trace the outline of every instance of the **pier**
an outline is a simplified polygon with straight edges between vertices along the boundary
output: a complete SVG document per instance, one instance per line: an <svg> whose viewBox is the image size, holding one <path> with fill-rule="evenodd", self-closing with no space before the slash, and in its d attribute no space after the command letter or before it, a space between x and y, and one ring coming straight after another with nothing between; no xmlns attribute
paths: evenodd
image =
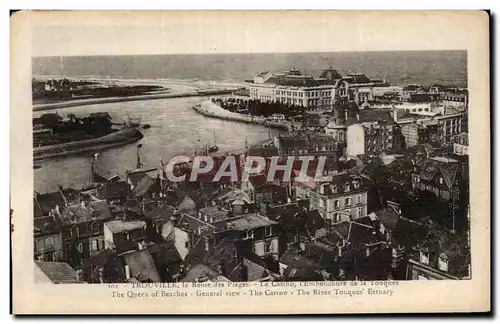
<svg viewBox="0 0 500 324"><path fill-rule="evenodd" d="M245 115L237 113L230 112L213 103L210 101L205 101L200 104L193 106L193 109L200 114L207 117L215 118L230 121L241 122L249 124L254 124L261 125L266 127L275 128L283 130L288 131L292 125L290 122L277 122L265 117Z"/></svg>

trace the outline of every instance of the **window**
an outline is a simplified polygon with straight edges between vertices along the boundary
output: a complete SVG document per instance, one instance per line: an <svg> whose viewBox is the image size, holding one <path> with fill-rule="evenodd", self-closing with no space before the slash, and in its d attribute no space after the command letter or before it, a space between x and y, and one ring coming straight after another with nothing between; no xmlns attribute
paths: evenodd
<svg viewBox="0 0 500 324"><path fill-rule="evenodd" d="M340 217L338 212L337 212L333 214L333 221L336 223L340 221Z"/></svg>
<svg viewBox="0 0 500 324"><path fill-rule="evenodd" d="M91 243L91 251L97 251L99 250L98 245L98 240L92 240Z"/></svg>
<svg viewBox="0 0 500 324"><path fill-rule="evenodd" d="M185 247L186 249L189 248L189 242L185 242Z"/></svg>
<svg viewBox="0 0 500 324"><path fill-rule="evenodd" d="M352 202L350 197L346 198L345 198L344 202L345 206L350 206Z"/></svg>
<svg viewBox="0 0 500 324"><path fill-rule="evenodd" d="M447 272L448 270L448 261L441 257L439 257L438 262L438 269L442 271Z"/></svg>
<svg viewBox="0 0 500 324"><path fill-rule="evenodd" d="M420 263L427 265L429 264L429 254L425 252L421 251L420 252Z"/></svg>
<svg viewBox="0 0 500 324"><path fill-rule="evenodd" d="M254 236L253 231L254 230L248 230L246 233L246 234L244 238L245 239L253 239Z"/></svg>
<svg viewBox="0 0 500 324"><path fill-rule="evenodd" d="M272 234L272 228L273 227L269 226L265 228L265 236L271 236Z"/></svg>
<svg viewBox="0 0 500 324"><path fill-rule="evenodd" d="M72 227L71 232L71 237L74 238L78 238L79 236L79 228L77 226L73 226L75 227Z"/></svg>
<svg viewBox="0 0 500 324"><path fill-rule="evenodd" d="M51 237L49 237L45 239L45 248L48 249L52 249L54 246L53 238Z"/></svg>
<svg viewBox="0 0 500 324"><path fill-rule="evenodd" d="M357 210L357 217L361 217L364 216L364 211L363 207L358 207Z"/></svg>
<svg viewBox="0 0 500 324"><path fill-rule="evenodd" d="M77 249L79 253L83 253L83 245L82 243L78 243L77 248Z"/></svg>
<svg viewBox="0 0 500 324"><path fill-rule="evenodd" d="M356 196L356 204L360 204L362 201L362 197L360 194Z"/></svg>
<svg viewBox="0 0 500 324"><path fill-rule="evenodd" d="M95 234L99 234L100 230L100 228L99 223L94 223L93 226L93 233Z"/></svg>
<svg viewBox="0 0 500 324"><path fill-rule="evenodd" d="M99 241L99 250L103 250L104 248L104 241L105 240L101 239Z"/></svg>

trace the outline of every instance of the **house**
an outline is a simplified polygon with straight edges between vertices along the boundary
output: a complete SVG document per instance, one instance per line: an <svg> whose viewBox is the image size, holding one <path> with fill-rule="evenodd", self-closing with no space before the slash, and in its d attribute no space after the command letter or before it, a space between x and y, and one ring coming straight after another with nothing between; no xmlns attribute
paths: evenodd
<svg viewBox="0 0 500 324"><path fill-rule="evenodd" d="M467 200L467 180L463 173L467 167L457 160L443 157L434 157L426 159L415 165L412 175L412 186L414 190L418 190L429 193L433 195L448 205L448 216L447 227L454 229L464 226L465 218L465 203Z"/></svg>
<svg viewBox="0 0 500 324"><path fill-rule="evenodd" d="M125 279L130 282L133 278L140 282L161 282L161 279L152 256L148 249L138 249L140 250L126 252L122 256L125 269Z"/></svg>
<svg viewBox="0 0 500 324"><path fill-rule="evenodd" d="M174 207L162 203L159 201L157 202L152 202L156 204L151 205L151 208L144 211L144 219L146 223L146 234L149 239L157 243L161 241L161 237L163 225L168 222L171 218L177 212Z"/></svg>
<svg viewBox="0 0 500 324"><path fill-rule="evenodd" d="M66 284L82 283L86 283L79 278L79 272L78 272L71 268L71 266L66 263L61 262L57 262L35 261L35 282L38 283Z"/></svg>
<svg viewBox="0 0 500 324"><path fill-rule="evenodd" d="M34 217L34 256L35 260L43 261L58 262L64 260L62 233L60 219L54 215L50 216Z"/></svg>
<svg viewBox="0 0 500 324"><path fill-rule="evenodd" d="M111 181L109 182L99 183L96 188L96 194L97 198L101 199L106 200L111 203L113 202L120 203L124 202L127 198L129 194L129 189L128 184L124 181Z"/></svg>
<svg viewBox="0 0 500 324"><path fill-rule="evenodd" d="M148 175L144 175L137 183L132 191L133 195L140 198L145 199L149 199L154 198L158 196L161 190L161 185L159 176L155 179Z"/></svg>
<svg viewBox="0 0 500 324"><path fill-rule="evenodd" d="M304 182L296 181L296 195L300 198L309 198L310 202L310 209L317 209L327 223L332 224L343 220L360 218L366 215L367 211L367 197L368 187L363 178L354 173L346 172L334 174L329 181Z"/></svg>
<svg viewBox="0 0 500 324"><path fill-rule="evenodd" d="M278 259L279 251L279 241L278 237L279 231L278 223L256 213L240 215L221 221L211 224L215 227L214 232L215 243L225 239L237 241L241 248L248 253L251 252L262 258L267 257Z"/></svg>
<svg viewBox="0 0 500 324"><path fill-rule="evenodd" d="M421 243L414 253L409 258L407 268L406 280L446 280L469 279L471 275L470 243L468 231L452 232L434 227L429 230L424 242Z"/></svg>
<svg viewBox="0 0 500 324"><path fill-rule="evenodd" d="M112 218L108 203L104 200L91 201L83 200L80 204L67 206L60 215L60 219L62 226L63 249L64 253L64 260L74 268L81 269L84 261L90 257L90 255L105 248L103 224Z"/></svg>
<svg viewBox="0 0 500 324"><path fill-rule="evenodd" d="M35 192L34 195L34 213L35 217L40 216L47 216L53 213L59 213L68 205L62 191L58 189L58 191L42 194Z"/></svg>
<svg viewBox="0 0 500 324"><path fill-rule="evenodd" d="M260 206L261 204L285 202L288 196L287 189L276 184L267 181L267 175L261 174L249 176L248 182L244 182L246 186L245 190L251 198L256 206Z"/></svg>
<svg viewBox="0 0 500 324"><path fill-rule="evenodd" d="M468 137L468 133L463 132L455 136L453 140L453 150L454 154L459 155L468 155L468 144L469 142Z"/></svg>
<svg viewBox="0 0 500 324"><path fill-rule="evenodd" d="M114 249L120 255L129 251L140 250L146 238L145 232L146 226L146 222L137 220L133 221L114 220L104 223L104 241L106 249Z"/></svg>
<svg viewBox="0 0 500 324"><path fill-rule="evenodd" d="M89 260L85 263L84 272L85 277L88 283L121 283L125 282L125 269L122 258L120 258L115 250L109 249L104 249L92 255Z"/></svg>

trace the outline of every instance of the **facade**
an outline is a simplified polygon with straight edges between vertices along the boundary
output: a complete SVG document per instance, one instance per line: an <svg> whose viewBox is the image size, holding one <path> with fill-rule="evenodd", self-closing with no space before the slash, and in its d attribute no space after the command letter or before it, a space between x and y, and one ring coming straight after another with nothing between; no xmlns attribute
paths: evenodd
<svg viewBox="0 0 500 324"><path fill-rule="evenodd" d="M216 244L224 239L228 239L234 241L241 254L247 254L252 253L261 258L269 257L275 260L279 259L279 230L278 223L256 213L240 215L212 224L215 226L214 234L215 244Z"/></svg>
<svg viewBox="0 0 500 324"><path fill-rule="evenodd" d="M267 71L259 73L255 76L250 84L250 99L268 102L278 102L290 105L295 105L312 109L318 109L329 110L333 107L339 104L344 103L350 100L361 103L373 100L373 87L384 83L379 80L371 80L363 74L350 74L344 77L335 70L331 68L324 70L319 78L303 75L298 69L293 69L281 74L273 74Z"/></svg>
<svg viewBox="0 0 500 324"><path fill-rule="evenodd" d="M441 93L441 99L443 103L445 106L462 107L467 107L468 105L468 95L467 91L458 91L456 92L445 92Z"/></svg>
<svg viewBox="0 0 500 324"><path fill-rule="evenodd" d="M437 256L433 266L430 265L429 253L427 252L420 251L419 256L419 260L410 259L408 262L407 271L407 280L458 280L458 278L453 276L448 273L448 261L444 255Z"/></svg>
<svg viewBox="0 0 500 324"><path fill-rule="evenodd" d="M453 150L454 154L459 155L468 155L468 133L460 133L454 137L453 148Z"/></svg>
<svg viewBox="0 0 500 324"><path fill-rule="evenodd" d="M115 220L104 223L104 236L105 248L115 250L120 254L126 252L140 249L139 246L145 239L145 235L146 223L143 221L129 221Z"/></svg>
<svg viewBox="0 0 500 324"><path fill-rule="evenodd" d="M63 249L61 227L59 220L55 215L50 215L52 216L38 217L34 219L34 258L39 261L56 262L63 260Z"/></svg>
<svg viewBox="0 0 500 324"><path fill-rule="evenodd" d="M347 156L352 157L365 154L365 128L360 124L354 124L347 127Z"/></svg>
<svg viewBox="0 0 500 324"><path fill-rule="evenodd" d="M61 215L62 231L64 255L64 260L75 269L81 269L85 261L89 259L92 254L105 248L103 223L112 220L112 216L107 202L103 200L90 202L84 201L77 205L71 205L65 208Z"/></svg>
<svg viewBox="0 0 500 324"><path fill-rule="evenodd" d="M309 198L311 210L318 210L320 214L327 223L336 223L341 221L360 218L367 214L367 192L368 190L366 185L359 176L346 173L342 173L332 176L331 181L318 183L300 182L295 183L297 197L302 199Z"/></svg>

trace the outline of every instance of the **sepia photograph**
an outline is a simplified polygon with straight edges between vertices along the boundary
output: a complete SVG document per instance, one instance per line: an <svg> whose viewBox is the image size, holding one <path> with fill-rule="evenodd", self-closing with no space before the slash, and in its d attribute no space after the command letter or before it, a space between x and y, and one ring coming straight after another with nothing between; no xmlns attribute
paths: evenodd
<svg viewBox="0 0 500 324"><path fill-rule="evenodd" d="M21 94L30 104L23 119L23 143L29 141L32 155L32 190L22 198L33 214L21 216L32 231L24 237L22 254L30 254L33 284L42 287L70 286L75 291L97 286L107 289L106 298L118 304L139 299L180 299L190 297L202 304L233 296L267 303L265 298L322 298L327 303L361 297L397 298L397 287L414 283L417 288L429 281L446 281L453 297L453 285L483 279L485 269L478 273L471 260L489 257L488 247L479 254L485 243L472 240L472 223L488 237L489 211L471 205L471 192L489 169L489 147L476 144L487 137L489 106L488 95L475 104L471 76L470 49L432 46L416 49L403 39L399 48L356 36L351 51L336 43L350 39L328 24L338 15L342 25L348 24L347 13L316 12L282 12L202 12L112 13L99 15L102 24L68 23L64 16L83 18L87 12L24 12L32 17L29 72L24 81L32 87ZM293 28L285 29L304 15L315 36L301 35L302 46L279 47L268 42L279 35L293 42ZM463 16L484 29L487 50L487 16L471 12ZM260 16L274 36L259 38L252 22ZM361 22L371 19L368 12L355 18ZM438 12L424 16L408 16L428 21ZM468 158L474 155L485 160L479 165ZM472 126L471 110L480 115ZM374 14L382 26L386 16ZM138 20L124 25L127 15ZM418 34L419 23L415 21L413 33ZM387 32L387 39L398 34ZM273 23L272 14L281 19Z"/></svg>

